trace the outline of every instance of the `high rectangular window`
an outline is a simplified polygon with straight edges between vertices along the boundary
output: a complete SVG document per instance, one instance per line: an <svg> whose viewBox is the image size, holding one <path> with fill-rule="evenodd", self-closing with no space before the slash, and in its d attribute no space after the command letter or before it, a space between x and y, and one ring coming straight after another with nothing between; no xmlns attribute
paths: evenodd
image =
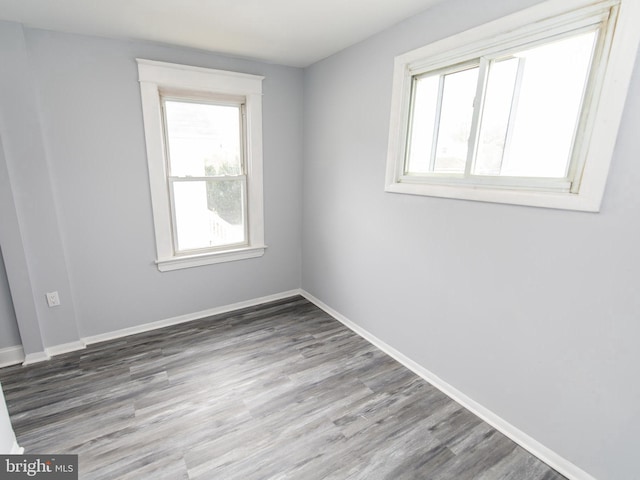
<svg viewBox="0 0 640 480"><path fill-rule="evenodd" d="M520 177L524 186L527 179L567 179L561 183L548 183L547 187L568 190L571 185L567 178L575 133L578 126L598 30L572 32L565 38L557 39L529 48L500 53L494 57L486 56L471 64L458 66L450 71L428 73L414 77L410 111L411 119L405 168L407 174L443 173L487 177Z"/></svg>
<svg viewBox="0 0 640 480"><path fill-rule="evenodd" d="M636 26L640 17L639 3L626 0L603 0L599 2L584 0L552 0L515 14L396 57L387 171L386 190L392 192L593 211L599 210L609 164L640 35Z"/></svg>

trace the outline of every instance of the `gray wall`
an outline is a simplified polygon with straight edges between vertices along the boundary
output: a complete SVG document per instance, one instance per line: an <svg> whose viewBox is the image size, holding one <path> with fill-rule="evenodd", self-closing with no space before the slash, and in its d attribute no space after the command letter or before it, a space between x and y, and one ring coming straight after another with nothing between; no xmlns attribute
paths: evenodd
<svg viewBox="0 0 640 480"><path fill-rule="evenodd" d="M51 346L89 336L290 290L299 287L301 254L301 209L302 101L303 73L301 69L283 67L162 45L111 40L29 29L13 23L0 22L0 37L13 41L11 46L0 47L3 71L18 70L2 85L14 90L14 99L0 93L0 129L17 215L14 231L22 229L35 306L43 307L45 291L60 290L62 306L71 309L74 324L47 317L57 309L45 309L37 315L44 346ZM136 57L265 75L263 88L265 227L266 254L261 258L160 273L154 264L155 248ZM12 105L26 102L31 111L29 130L11 128L10 114L21 114ZM43 147L32 155L22 155L15 146L35 143ZM33 177L51 191L48 197L30 187L27 180ZM33 212L54 213L54 225L42 224ZM42 263L50 257L61 259L65 272ZM55 230L60 238L60 248L46 248ZM21 176L22 164L37 164ZM2 243L6 260L11 255ZM10 280L12 271L6 262Z"/></svg>
<svg viewBox="0 0 640 480"><path fill-rule="evenodd" d="M37 90L23 30L19 24L0 22L0 63L3 69L0 78L0 138L2 145L0 156L0 220L3 227L0 231L0 238L13 301L25 352L29 354L42 351L45 345L67 344L78 340L78 330L59 222L59 218L42 131ZM44 299L47 291L59 291L63 304L55 309L48 309Z"/></svg>
<svg viewBox="0 0 640 480"><path fill-rule="evenodd" d="M21 342L11 296L2 253L0 249L0 349L15 346L21 345Z"/></svg>
<svg viewBox="0 0 640 480"><path fill-rule="evenodd" d="M303 288L333 308L526 433L601 480L628 479L638 477L637 448L640 429L640 294L640 188L639 136L640 112L640 71L635 70L601 213L594 214L384 193L384 180L394 56L537 2L524 0L451 0L312 66L305 71L305 161L303 175Z"/></svg>

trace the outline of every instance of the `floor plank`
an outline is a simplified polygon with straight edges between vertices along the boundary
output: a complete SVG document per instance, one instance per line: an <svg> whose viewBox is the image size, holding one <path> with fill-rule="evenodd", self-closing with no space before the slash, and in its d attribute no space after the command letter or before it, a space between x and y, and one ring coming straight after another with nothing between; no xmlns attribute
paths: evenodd
<svg viewBox="0 0 640 480"><path fill-rule="evenodd" d="M82 480L126 479L281 480L289 479L384 480L418 479L441 480L559 480L564 478L449 398L303 298L292 298L90 346L85 350L60 356L46 363L0 369L0 377L18 441L30 453L78 453Z"/></svg>

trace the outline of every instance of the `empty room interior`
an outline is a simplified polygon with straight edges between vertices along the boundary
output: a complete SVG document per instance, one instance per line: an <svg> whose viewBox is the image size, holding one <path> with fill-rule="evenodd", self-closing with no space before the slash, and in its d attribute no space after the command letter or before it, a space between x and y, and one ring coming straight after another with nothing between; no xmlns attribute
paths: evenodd
<svg viewBox="0 0 640 480"><path fill-rule="evenodd" d="M636 0L428 0L295 2L290 0L88 2L0 1L0 455L74 455L82 479L395 479L640 480L640 187L640 62L638 58L640 3Z"/></svg>

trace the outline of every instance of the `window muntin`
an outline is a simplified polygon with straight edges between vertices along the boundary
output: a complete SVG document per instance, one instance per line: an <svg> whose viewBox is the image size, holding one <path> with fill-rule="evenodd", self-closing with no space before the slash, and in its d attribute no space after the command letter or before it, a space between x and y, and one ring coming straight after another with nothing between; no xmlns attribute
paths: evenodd
<svg viewBox="0 0 640 480"><path fill-rule="evenodd" d="M586 32L581 30L531 46L525 45L493 57L486 56L455 70L420 73L412 77L412 90L404 175L434 177L473 181L475 176L483 176L485 184L540 187L546 178L560 180L564 182L547 182L546 188L569 190L573 179L567 177L572 156L574 141L599 29L593 28ZM513 177L505 183L501 177Z"/></svg>
<svg viewBox="0 0 640 480"><path fill-rule="evenodd" d="M174 250L176 254L188 253L194 250L212 250L230 246L247 244L246 205L246 164L244 158L244 140L243 103L217 103L170 97L162 97L167 155L167 176L172 214Z"/></svg>

